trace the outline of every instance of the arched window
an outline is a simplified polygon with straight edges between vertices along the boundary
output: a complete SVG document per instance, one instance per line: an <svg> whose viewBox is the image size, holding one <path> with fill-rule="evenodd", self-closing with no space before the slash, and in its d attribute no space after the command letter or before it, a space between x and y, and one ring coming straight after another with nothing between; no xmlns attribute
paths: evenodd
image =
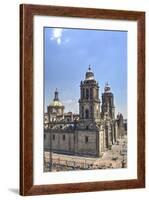
<svg viewBox="0 0 149 200"><path fill-rule="evenodd" d="M85 118L88 119L89 117L89 110L87 108L85 111Z"/></svg>
<svg viewBox="0 0 149 200"><path fill-rule="evenodd" d="M88 136L85 136L85 143L88 143Z"/></svg>
<svg viewBox="0 0 149 200"><path fill-rule="evenodd" d="M90 88L90 99L93 99L93 88Z"/></svg>
<svg viewBox="0 0 149 200"><path fill-rule="evenodd" d="M85 89L83 87L82 92L82 98L85 98Z"/></svg>
<svg viewBox="0 0 149 200"><path fill-rule="evenodd" d="M90 109L90 115L92 118L93 114L93 108L91 104Z"/></svg>
<svg viewBox="0 0 149 200"><path fill-rule="evenodd" d="M99 96L99 91L100 90L96 89L96 97L98 100Z"/></svg>
<svg viewBox="0 0 149 200"><path fill-rule="evenodd" d="M89 89L87 87L86 92L86 99L89 99Z"/></svg>
<svg viewBox="0 0 149 200"><path fill-rule="evenodd" d="M55 140L55 135L53 133L53 140Z"/></svg>
<svg viewBox="0 0 149 200"><path fill-rule="evenodd" d="M65 135L63 135L63 140L65 140Z"/></svg>
<svg viewBox="0 0 149 200"><path fill-rule="evenodd" d="M81 114L82 112L82 118L84 118L84 106L82 106L82 107L81 110L82 108Z"/></svg>

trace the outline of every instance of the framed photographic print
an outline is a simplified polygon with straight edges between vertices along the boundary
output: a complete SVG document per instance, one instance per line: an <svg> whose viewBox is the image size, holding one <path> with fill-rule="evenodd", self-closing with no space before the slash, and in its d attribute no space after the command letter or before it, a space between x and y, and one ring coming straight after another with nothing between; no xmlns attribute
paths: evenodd
<svg viewBox="0 0 149 200"><path fill-rule="evenodd" d="M145 187L145 13L137 11L107 10L102 9L32 5L24 4L20 6L20 195L36 195L62 193L84 192Z"/></svg>

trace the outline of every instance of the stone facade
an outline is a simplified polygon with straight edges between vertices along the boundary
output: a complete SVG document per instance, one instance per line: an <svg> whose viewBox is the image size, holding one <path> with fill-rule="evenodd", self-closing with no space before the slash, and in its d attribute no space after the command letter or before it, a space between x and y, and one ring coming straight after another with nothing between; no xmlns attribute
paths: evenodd
<svg viewBox="0 0 149 200"><path fill-rule="evenodd" d="M58 97L58 90L55 91L55 96L53 102L49 105L45 114L44 146L45 150L53 151L57 153L77 155L91 157L101 157L106 150L110 148L119 139L123 137L126 132L123 121L123 117L122 114L118 114L115 120L115 113L114 96L108 84L105 85L104 93L102 95L102 105L99 96L99 86L98 82L94 79L94 74L89 66L89 68L85 75L85 80L80 82L80 89L79 110L79 114L73 114L72 112L64 113L64 106L60 101Z"/></svg>

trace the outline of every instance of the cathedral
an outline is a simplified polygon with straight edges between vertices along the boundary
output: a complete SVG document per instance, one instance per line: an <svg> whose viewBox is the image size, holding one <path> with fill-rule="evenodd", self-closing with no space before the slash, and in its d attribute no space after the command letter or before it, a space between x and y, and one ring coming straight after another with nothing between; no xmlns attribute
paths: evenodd
<svg viewBox="0 0 149 200"><path fill-rule="evenodd" d="M61 102L59 98L59 94L57 88L54 96L53 102L49 104L47 108L47 112L44 116L44 151L51 151L56 153L74 155L90 157L102 157L103 153L107 150L120 139L124 137L125 134L127 134L126 126L124 123L123 115L119 113L115 118L115 113L114 96L108 83L106 83L102 97L100 101L99 94L99 86L98 82L94 79L94 74L89 66L88 70L85 75L85 79L80 82L80 99L78 100L79 106L79 114L75 114L71 112L66 113L64 112L65 108Z"/></svg>

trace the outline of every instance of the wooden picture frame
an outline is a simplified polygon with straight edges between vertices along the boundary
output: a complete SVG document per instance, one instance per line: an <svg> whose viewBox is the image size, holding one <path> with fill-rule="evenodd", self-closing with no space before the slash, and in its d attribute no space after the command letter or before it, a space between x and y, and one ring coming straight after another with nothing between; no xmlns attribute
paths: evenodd
<svg viewBox="0 0 149 200"><path fill-rule="evenodd" d="M141 188L145 187L145 13L143 12L132 11L112 10L100 9L86 8L64 7L40 5L30 5L24 4L20 6L20 194L24 196L29 195L36 195L53 194L64 193L83 192L107 190L123 189L136 188ZM74 17L96 19L125 20L132 21L137 21L137 54L138 58L137 63L137 179L90 182L76 183L72 183L41 185L34 185L33 180L33 118L33 73L34 69L33 64L33 19L34 15L45 16Z"/></svg>

